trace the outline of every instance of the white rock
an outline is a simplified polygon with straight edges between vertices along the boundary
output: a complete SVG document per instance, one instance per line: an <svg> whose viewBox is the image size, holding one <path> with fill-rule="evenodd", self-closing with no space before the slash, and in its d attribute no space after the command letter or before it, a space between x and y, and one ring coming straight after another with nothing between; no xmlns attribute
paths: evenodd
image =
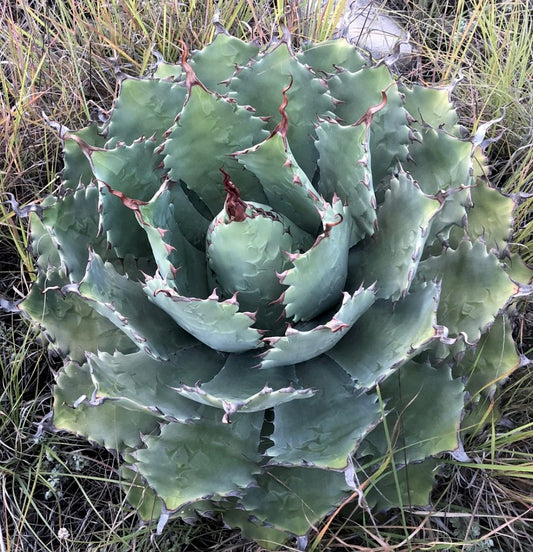
<svg viewBox="0 0 533 552"><path fill-rule="evenodd" d="M352 43L369 51L375 59L380 59L391 54L396 44L401 41L400 48L400 56L412 54L412 48L408 41L408 34L398 23L370 0L354 0L347 3L341 24L348 40Z"/></svg>
<svg viewBox="0 0 533 552"><path fill-rule="evenodd" d="M347 38L349 42L370 52L375 59L381 59L392 54L396 44L400 43L400 57L408 56L413 53L413 48L409 43L409 35L379 4L371 0L347 0L337 28L338 32ZM314 0L311 4L314 10L320 2L322 9L326 7L329 0Z"/></svg>

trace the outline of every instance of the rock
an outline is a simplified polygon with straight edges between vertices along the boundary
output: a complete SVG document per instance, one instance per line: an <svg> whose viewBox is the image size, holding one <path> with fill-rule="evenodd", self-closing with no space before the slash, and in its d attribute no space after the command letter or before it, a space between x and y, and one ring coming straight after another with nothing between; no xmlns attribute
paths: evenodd
<svg viewBox="0 0 533 552"><path fill-rule="evenodd" d="M377 60L390 56L392 53L398 54L402 62L414 53L414 48L409 42L409 36L405 29L387 13L383 7L371 0L347 0L337 28L338 34L345 37L349 42L362 48L367 51ZM329 0L315 0L312 4L317 4L321 2L323 9ZM399 43L399 52L393 50Z"/></svg>

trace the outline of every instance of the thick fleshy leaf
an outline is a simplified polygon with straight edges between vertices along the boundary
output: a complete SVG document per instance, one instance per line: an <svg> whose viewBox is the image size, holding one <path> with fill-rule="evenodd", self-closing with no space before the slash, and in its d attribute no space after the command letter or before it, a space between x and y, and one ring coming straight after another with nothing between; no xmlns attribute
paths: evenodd
<svg viewBox="0 0 533 552"><path fill-rule="evenodd" d="M285 109L289 122L287 137L291 150L297 163L309 179L313 178L316 168L316 160L317 154L312 145L315 134L314 126L321 115L330 115L334 105L325 85L310 72L289 50L285 42L280 42L266 55L259 57L257 61L245 67L230 82L230 95L242 105L250 105L256 109L258 115L270 118L268 129L273 131L279 121L279 108L283 101L282 90L289 88L286 92L288 103Z"/></svg>
<svg viewBox="0 0 533 552"><path fill-rule="evenodd" d="M378 231L372 238L368 238L350 252L350 269L349 282L354 286L362 284L369 285L376 281L378 297L395 301L406 294L414 277L420 259L422 255L431 219L440 209L439 201L424 195L408 174L402 171L397 178L393 178L390 183L390 188L385 194L384 200L378 211L377 220Z"/></svg>
<svg viewBox="0 0 533 552"><path fill-rule="evenodd" d="M482 331L494 318L498 313L519 290L518 286L510 280L495 255L487 252L484 244L479 241L474 242L462 241L457 250L445 249L440 256L430 258L420 263L418 277L428 279L442 279L442 289L437 314L438 323L447 327L452 335L464 334L468 342L473 342L479 339Z"/></svg>
<svg viewBox="0 0 533 552"><path fill-rule="evenodd" d="M331 511L345 498L348 490L343 473L310 468L294 468L273 467L257 478L259 486L247 489L245 496L241 502L247 512L258 520L257 523L265 522L276 529L288 532L298 536L306 534L309 528Z"/></svg>
<svg viewBox="0 0 533 552"><path fill-rule="evenodd" d="M118 255L123 259L128 253L137 258L151 257L151 249L143 229L137 223L135 212L125 206L122 200L111 192L109 188L122 194L127 198L144 202L149 200L159 188L164 173L160 167L163 157L153 152L157 144L151 140L143 140L128 146L122 145L110 150L96 150L91 153L91 159L94 175L100 182L100 203L99 207L101 226L106 233L108 241L115 249ZM128 231L124 232L125 227Z"/></svg>
<svg viewBox="0 0 533 552"><path fill-rule="evenodd" d="M287 317L292 317L295 322L309 320L321 314L338 302L345 287L348 270L348 254L350 245L351 229L351 223L348 208L344 206L338 198L332 206L325 204L325 209L321 213L323 230L311 248L304 253L290 255L293 267L280 274L280 282L288 287L281 297ZM308 300L313 297L313 301Z"/></svg>
<svg viewBox="0 0 533 552"><path fill-rule="evenodd" d="M370 449L375 457L385 456L388 451L393 451L396 464L404 464L421 460L444 451L454 451L458 446L458 434L463 408L464 385L459 379L453 379L450 368L444 364L434 369L429 363L421 363L410 361L385 380L380 386L381 397L388 412L384 421L369 434L362 446L363 454ZM383 426L387 424L387 432Z"/></svg>
<svg viewBox="0 0 533 552"><path fill-rule="evenodd" d="M263 411L274 406L298 399L306 399L314 395L314 390L309 388L295 387L294 383L299 382L292 366L285 365L279 368L274 368L267 371L260 370L257 355L251 354L232 354L228 358L223 368L207 383L201 384L199 378L193 388L191 385L181 385L174 390L182 396L201 403L225 410L224 420L228 423L235 412L252 412Z"/></svg>
<svg viewBox="0 0 533 552"><path fill-rule="evenodd" d="M78 138L90 146L103 147L105 142L105 138L101 133L101 129L95 125L90 125L78 131L68 133L63 143L64 159L64 168L61 174L63 187L75 190L81 185L87 185L91 182L93 178L91 166L85 152L73 137Z"/></svg>
<svg viewBox="0 0 533 552"><path fill-rule="evenodd" d="M319 153L318 165L320 169L319 191L328 201L332 200L335 193L348 206L352 221L352 231L351 246L366 236L374 234L376 219L376 200L373 188L368 144L369 134L365 124L344 126L332 121L322 121L316 128L317 139L315 145Z"/></svg>
<svg viewBox="0 0 533 552"><path fill-rule="evenodd" d="M105 353L93 354L88 357L91 375L96 389L92 399L95 403L111 401L117 401L133 410L146 411L170 421L184 422L199 418L196 404L179 396L173 388L179 385L194 385L199 382L210 381L224 365L224 356L200 344L183 351L171 355L166 362L158 361L141 352L125 355L118 353L112 355Z"/></svg>
<svg viewBox="0 0 533 552"><path fill-rule="evenodd" d="M460 128L458 124L459 118L457 112L450 100L452 90L451 87L433 87L418 85L414 85L411 87L401 86L400 90L404 94L405 107L414 120L410 125L420 131L426 126L429 125L434 128L441 128L458 137L460 136Z"/></svg>
<svg viewBox="0 0 533 552"><path fill-rule="evenodd" d="M486 182L479 178L476 186L472 187L471 192L471 198L474 208L467 211L467 232L473 241L481 237L489 249L493 248L497 251L501 253L507 248L510 237L510 228L512 228L513 212L515 206L514 201L510 198L503 196L499 190L490 187Z"/></svg>
<svg viewBox="0 0 533 552"><path fill-rule="evenodd" d="M158 426L158 419L149 412L126 408L122 403L107 402L97 407L91 406L87 403L94 391L94 385L90 377L89 368L87 364L81 366L75 363L69 363L63 369L58 377L54 392L54 409L53 424L58 429L69 431L86 437L112 450L122 451L127 448L138 447L142 444L141 435L146 435L156 431Z"/></svg>
<svg viewBox="0 0 533 552"><path fill-rule="evenodd" d="M33 212L29 216L30 225L29 223L30 231L31 251L35 258L39 268L45 272L52 267L60 267L61 263L61 258L59 254L58 247L50 233L50 229L45 225L37 213ZM47 196L41 203L42 209L50 208L54 209L57 200L52 196Z"/></svg>
<svg viewBox="0 0 533 552"><path fill-rule="evenodd" d="M360 387L366 388L374 385L413 355L427 347L431 341L437 338L436 323L436 307L439 291L435 284L430 284L408 294L406 298L394 305L388 301L380 300L368 309L338 345L325 353L347 371Z"/></svg>
<svg viewBox="0 0 533 552"><path fill-rule="evenodd" d="M462 358L453 368L454 377L462 377L466 384L466 389L474 401L480 400L479 394L490 396L495 392L497 383L514 371L520 365L521 361L516 349L509 320L499 315L487 332L483 334L475 347L470 347Z"/></svg>
<svg viewBox="0 0 533 552"><path fill-rule="evenodd" d="M255 177L241 168L229 154L250 146L265 137L264 122L247 109L211 93L196 85L192 89L172 131L164 145L164 164L170 178L175 182L183 181L207 206L213 217L222 209L226 194L219 168L224 166L245 199L266 203L266 199Z"/></svg>
<svg viewBox="0 0 533 552"><path fill-rule="evenodd" d="M19 308L27 315L31 317L35 324L43 330L53 349L68 358L81 362L85 360L86 353L90 351L95 352L99 350L111 352L118 350L126 353L138 349L128 337L106 318L97 313L90 305L77 295L71 293L65 294L60 290L70 282L55 270L47 272L47 279L43 273L34 284L28 296L19 304Z"/></svg>
<svg viewBox="0 0 533 552"><path fill-rule="evenodd" d="M433 488L438 471L439 463L436 459L427 459L422 462L410 464L402 467L392 467L371 484L365 496L368 506L374 511L386 511L392 508L403 508L416 506L425 507L430 504L430 494Z"/></svg>
<svg viewBox="0 0 533 552"><path fill-rule="evenodd" d="M144 442L145 447L133 453L136 468L148 483L164 501L167 510L173 511L202 498L232 496L254 483L254 474L258 472L258 455L257 451L263 418L262 413L253 413L236 415L230 424L222 424L218 409L202 407L204 409L200 421L188 424L174 423L163 426L160 435L146 438Z"/></svg>
<svg viewBox="0 0 533 552"><path fill-rule="evenodd" d="M403 163L403 168L412 175L424 193L431 195L435 195L441 190L445 191L451 188L458 188L472 185L472 144L468 141L463 141L448 133L443 130L426 127L421 134L422 141L413 142L409 149L412 159Z"/></svg>
<svg viewBox="0 0 533 552"><path fill-rule="evenodd" d="M210 226L207 235L207 249L206 253L210 270L210 286L217 289L223 298L231 298L236 292L241 311L254 312L257 328L272 329L282 324L283 305L274 303L285 289L278 275L290 266L290 255L293 248L293 242L289 227L283 216L271 212L269 206L249 202L247 209L251 213L241 221L230 221L225 210L219 214Z"/></svg>
<svg viewBox="0 0 533 552"><path fill-rule="evenodd" d="M316 395L307 401L299 401L282 405L276 407L274 417L274 431L271 437L274 445L266 451L270 458L269 464L311 466L334 469L343 469L347 467L350 454L355 450L363 438L378 421L380 416L380 408L375 395L367 395L363 392L355 390L353 382L346 372L329 358L322 356L301 364L296 368L300 383L317 389Z"/></svg>
<svg viewBox="0 0 533 552"><path fill-rule="evenodd" d="M238 66L246 65L259 51L259 47L252 43L247 43L242 41L237 38L224 33L219 33L212 42L201 50L194 54L190 62L192 67L200 81L210 90L223 94L227 91L227 82L234 74Z"/></svg>
<svg viewBox="0 0 533 552"><path fill-rule="evenodd" d="M276 132L261 143L251 148L240 151L235 154L238 161L249 171L255 174L260 181L267 199L267 204L290 220L297 221L297 225L310 234L315 237L320 225L320 217L317 210L318 193L296 162L288 145L280 133Z"/></svg>
<svg viewBox="0 0 533 552"><path fill-rule="evenodd" d="M162 142L165 132L171 127L186 98L187 90L184 86L168 81L156 79L138 79L128 78L121 82L120 91L114 106L113 112L106 128L108 140L106 147L110 148L116 146L119 141L129 145L141 137L149 138L153 136L157 144Z"/></svg>
<svg viewBox="0 0 533 552"><path fill-rule="evenodd" d="M163 504L161 500L152 489L143 482L141 475L131 468L125 461L120 468L120 483L126 495L126 499L131 506L134 507L142 521L149 522L159 518L163 509Z"/></svg>
<svg viewBox="0 0 533 552"><path fill-rule="evenodd" d="M198 248L200 231L204 242L209 221L199 213L189 201L185 193L179 184L169 185L161 188L147 204L139 207L141 218L142 231L146 232L157 265L159 276L174 284L182 295L189 296L206 297L208 293L207 265L205 257L205 252ZM195 230L191 230L194 224Z"/></svg>
<svg viewBox="0 0 533 552"><path fill-rule="evenodd" d="M297 57L300 62L308 66L318 74L323 73L328 74L335 73L341 68L354 72L359 70L364 66L368 64L368 60L362 57L353 45L349 44L346 40L339 40L335 39L314 44L304 44L301 52Z"/></svg>
<svg viewBox="0 0 533 552"><path fill-rule="evenodd" d="M53 242L57 247L62 266L72 282L80 282L84 274L89 256L89 248L105 255L107 248L107 242L104 236L98 236L98 191L95 186L91 185L86 188L79 188L74 193L69 193L62 199L43 212L42 223L49 233Z"/></svg>
<svg viewBox="0 0 533 552"><path fill-rule="evenodd" d="M303 362L315 357L333 348L346 334L356 321L375 301L374 290L361 288L352 295L345 293L341 307L328 322L314 326L310 329L300 330L290 327L282 337L264 338L271 346L262 356L261 366L265 368Z"/></svg>
<svg viewBox="0 0 533 552"><path fill-rule="evenodd" d="M119 274L110 263L104 263L98 255L92 253L86 274L79 288L79 292L82 297L90 301L93 308L108 319L130 337L133 342L148 354L165 359L172 353L181 349L189 347L195 343L194 338L180 328L176 326L171 317L152 303L143 291L143 287L141 283L133 281Z"/></svg>
<svg viewBox="0 0 533 552"><path fill-rule="evenodd" d="M336 105L335 113L341 120L343 124L350 125L358 121L371 106L379 105L382 100L382 91L386 91L387 103L385 107L375 114L371 125L370 140L371 162L374 187L378 186L381 181L396 164L407 160L410 130L407 123L407 113L403 107L402 99L388 69L385 65L367 68L355 72L345 71L340 72L327 81L333 97L341 101Z"/></svg>
<svg viewBox="0 0 533 552"><path fill-rule="evenodd" d="M150 301L164 311L184 329L203 343L216 350L227 352L243 352L260 346L261 335L259 331L250 327L254 322L253 314L238 312L238 302L232 299L219 302L217 295L212 295L206 299L190 298L181 295L176 291L168 286L165 281L159 278L148 279L144 289Z"/></svg>

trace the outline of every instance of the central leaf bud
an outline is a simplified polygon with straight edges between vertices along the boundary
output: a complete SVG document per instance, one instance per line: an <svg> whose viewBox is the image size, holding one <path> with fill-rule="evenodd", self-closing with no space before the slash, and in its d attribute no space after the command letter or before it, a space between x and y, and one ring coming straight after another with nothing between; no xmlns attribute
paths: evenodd
<svg viewBox="0 0 533 552"><path fill-rule="evenodd" d="M228 194L224 209L215 217L208 229L206 250L209 267L210 286L217 289L224 299L231 298L236 292L241 312L256 312L256 326L266 330L275 330L284 305L274 302L280 297L286 287L280 283L278 275L287 269L290 264L288 253L292 251L293 242L287 225L282 216L272 211L270 206L253 202L245 202L241 199L237 188L231 183L232 188L226 187Z"/></svg>

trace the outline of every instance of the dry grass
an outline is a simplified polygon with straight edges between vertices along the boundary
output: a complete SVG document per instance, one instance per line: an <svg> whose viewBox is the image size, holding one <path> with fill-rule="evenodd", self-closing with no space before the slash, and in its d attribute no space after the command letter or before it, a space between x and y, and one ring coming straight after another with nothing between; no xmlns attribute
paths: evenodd
<svg viewBox="0 0 533 552"><path fill-rule="evenodd" d="M42 115L77 129L109 109L117 88L117 71L140 76L153 62L152 48L171 61L179 56L178 38L197 48L211 40L217 4L214 0L182 2L175 0L52 1L0 0L0 295L14 301L28 292L33 268L25 220L17 215L8 193L22 206L54 188L61 168L61 143ZM192 528L175 521L164 536L152 538L150 528L140 528L116 486L116 458L74 437L50 433L45 419L51 404L51 387L54 364L25 323L9 312L0 321L0 552L63 551L155 551L256 550L214 523ZM346 507L311 546L317 550L444 550L468 552L533 550L533 380L526 366L513 374L497 404L488 404L485 430L466 443L471 464L448 462L435 492L433 510L369 517L356 508ZM440 2L407 0L390 2L410 32L419 52L410 78L434 82L449 82L461 73L464 77L455 90L464 123L474 129L482 122L498 117L505 107L507 117L492 128L492 136L504 135L488 147L496 183L512 194L533 192L533 74L531 0L463 0ZM311 10L317 2L218 0L219 18L235 35L266 42L283 15L298 39L323 39L331 33L338 13L330 1L323 10ZM516 246L533 261L531 200L524 199L517 212ZM516 335L523 353L531 354L533 347L533 316L524 305L516 318Z"/></svg>

